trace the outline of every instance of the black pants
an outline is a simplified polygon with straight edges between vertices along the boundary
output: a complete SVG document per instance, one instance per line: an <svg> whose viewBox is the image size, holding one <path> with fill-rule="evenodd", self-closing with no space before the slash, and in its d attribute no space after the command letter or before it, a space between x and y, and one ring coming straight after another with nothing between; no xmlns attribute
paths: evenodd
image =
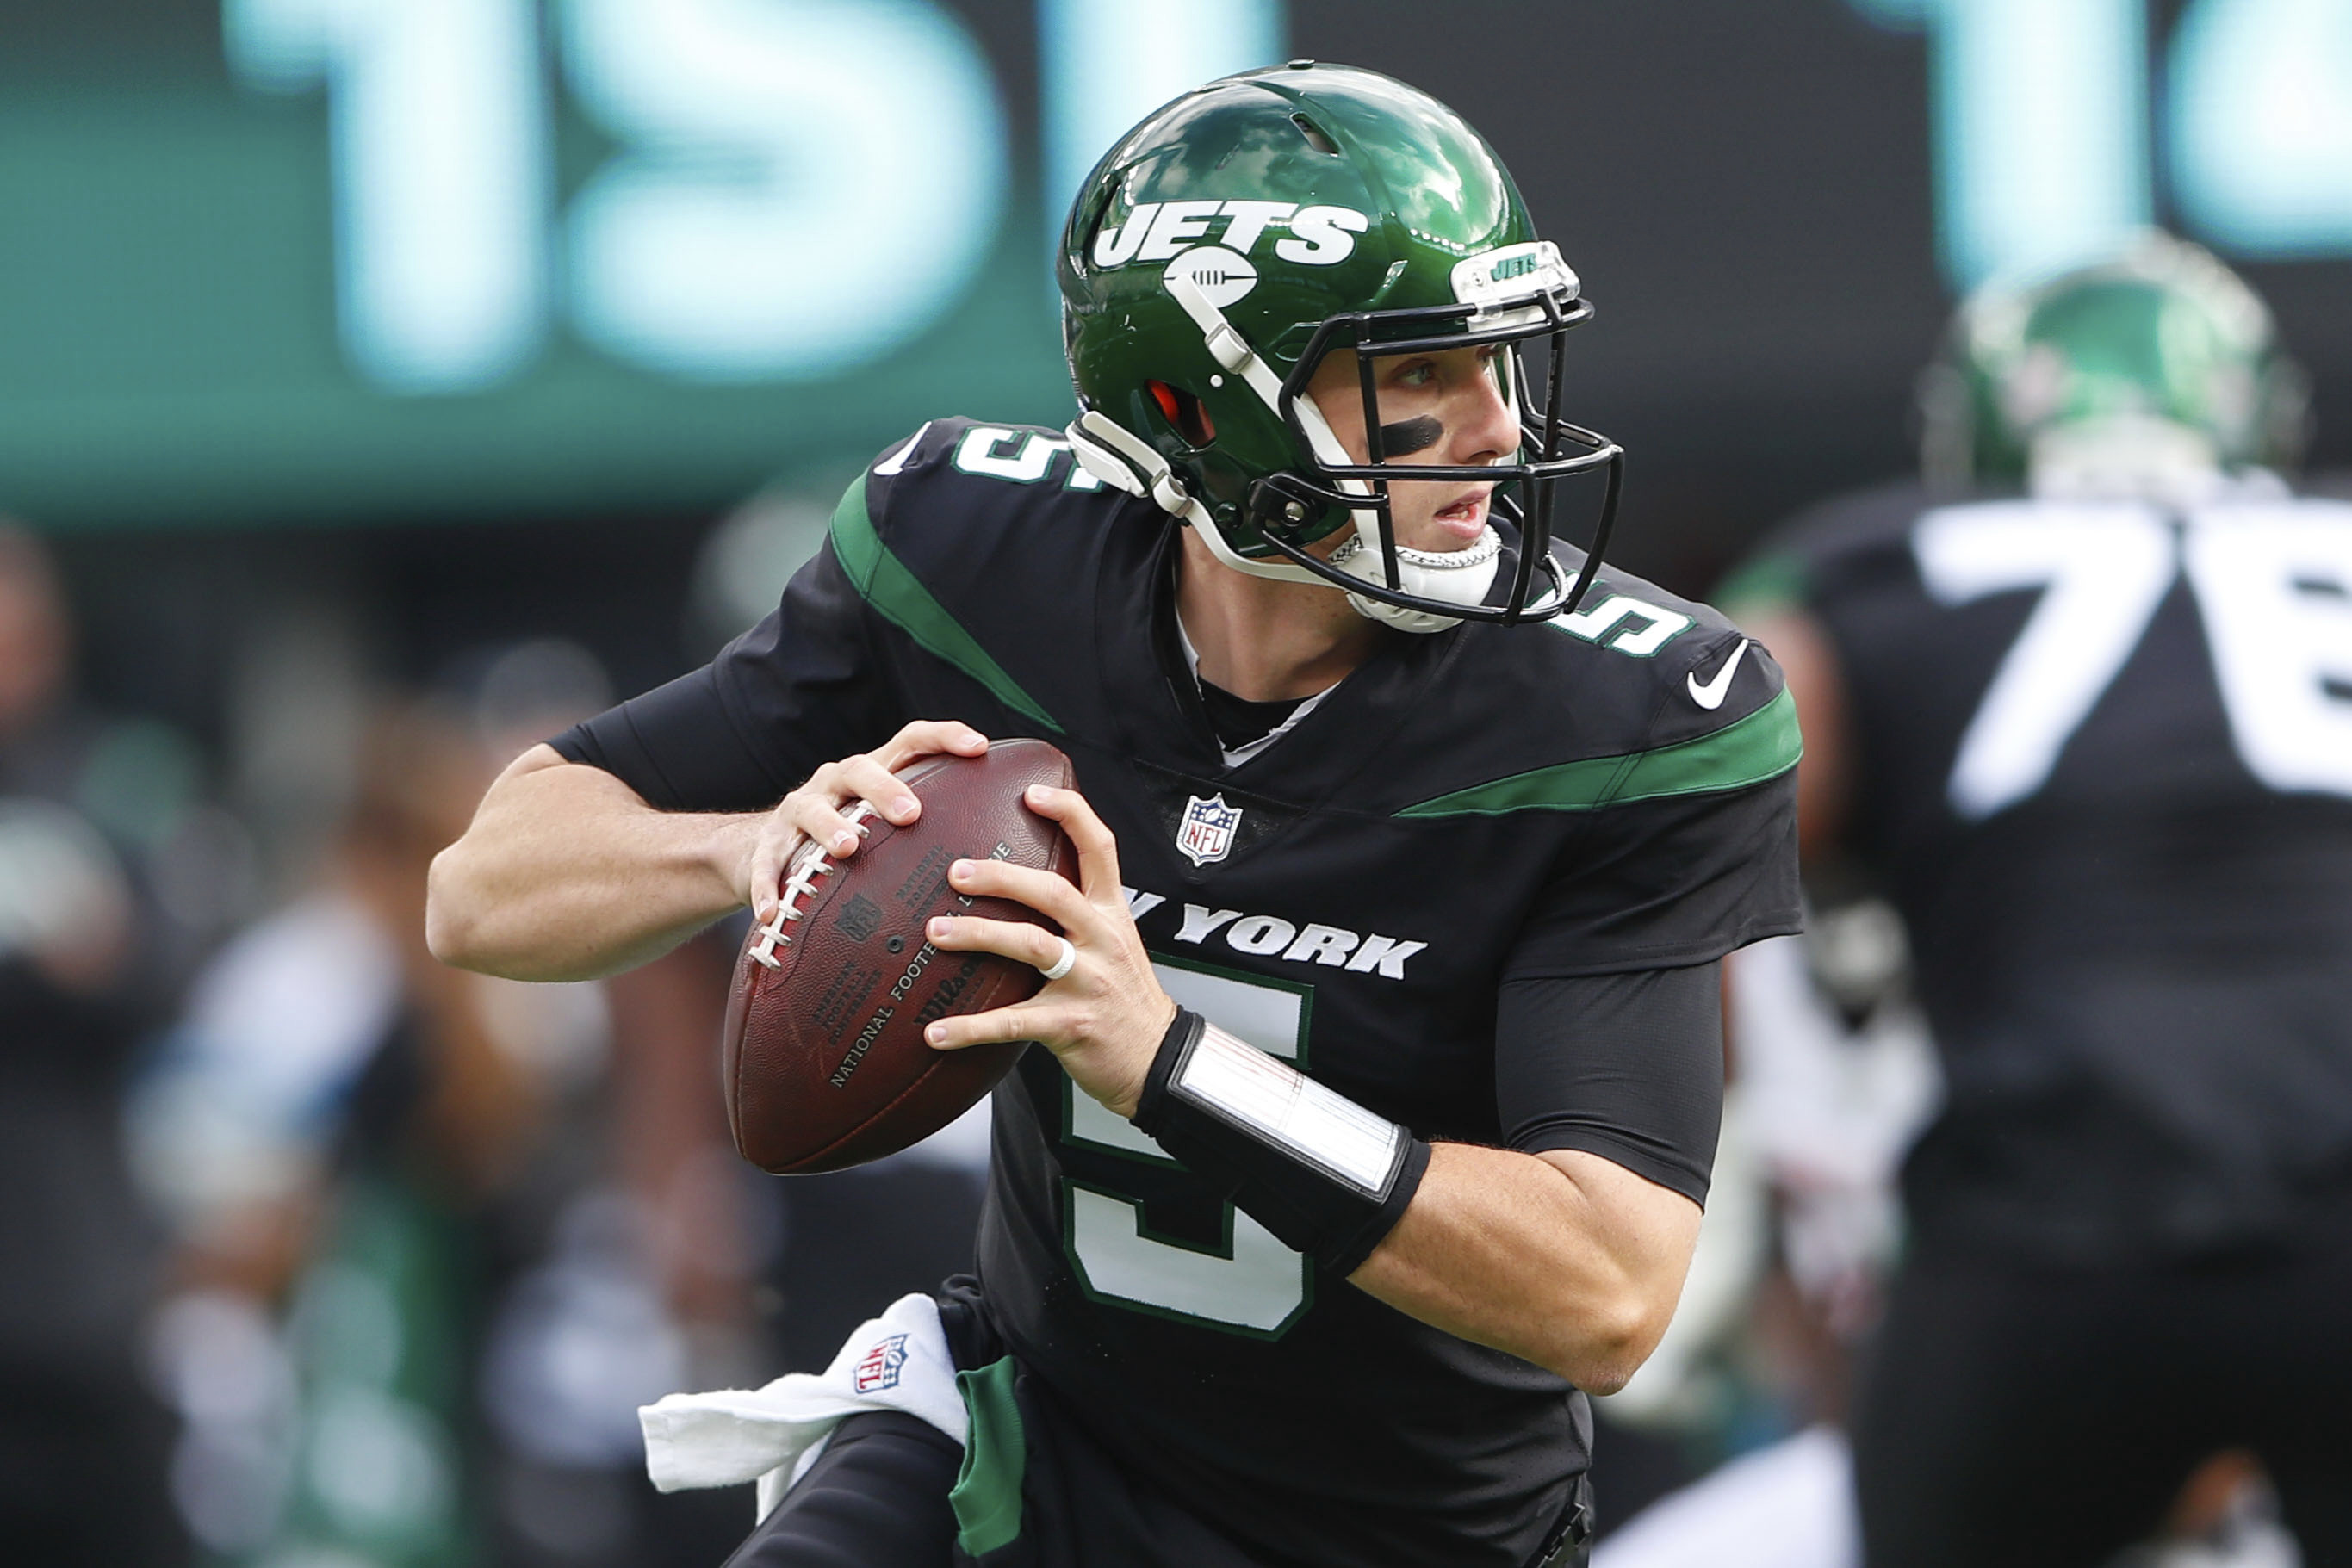
<svg viewBox="0 0 2352 1568"><path fill-rule="evenodd" d="M958 1478L963 1449L916 1417L883 1412L845 1420L811 1469L729 1560L728 1568L1265 1568L1225 1537L1163 1496L1138 1487L1076 1429L1059 1422L1050 1433L1027 1433L1034 1471L1024 1490L1028 1517L1019 1538L977 1558L961 1553L948 1493Z"/></svg>
<svg viewBox="0 0 2352 1568"><path fill-rule="evenodd" d="M1299 1568L1254 1552L1112 1457L1067 1403L1010 1356L982 1312L976 1281L950 1280L940 1299L941 1324L958 1364L1009 1396L1010 1406L982 1397L998 1414L983 1422L975 1410L968 1510L994 1522L962 1533L950 1496L966 1465L966 1450L914 1416L874 1413L845 1420L810 1469L729 1561L729 1568ZM1589 1493L1580 1481L1554 1531L1543 1568L1571 1568L1583 1563L1591 1515ZM1018 1502L993 1511L971 1500L980 1493Z"/></svg>
<svg viewBox="0 0 2352 1568"><path fill-rule="evenodd" d="M852 1417L842 1424L809 1471L728 1560L727 1568L949 1568L958 1529L947 1499L962 1458L961 1447L919 1418L887 1412Z"/></svg>
<svg viewBox="0 0 2352 1568"><path fill-rule="evenodd" d="M1223 1533L1123 1468L1089 1434L1066 1404L1013 1359L982 1311L977 1280L950 1280L940 1296L941 1325L957 1364L996 1385L1011 1406L985 1427L974 1415L973 1463L998 1478L991 1494L1018 1500L995 1516L1000 1528L962 1539L950 1494L963 1470L966 1450L915 1417L888 1414L864 1415L843 1422L813 1466L730 1560L730 1568L1265 1568Z"/></svg>
<svg viewBox="0 0 2352 1568"><path fill-rule="evenodd" d="M2094 1567L2156 1531L2184 1480L2201 1461L2224 1448L2252 1448L2269 1469L2306 1568L2352 1568L2352 1238L2303 1256L2213 1264L2077 1269L2036 1265L1949 1245L1923 1245L1905 1265L1865 1375L1853 1438L1867 1568Z"/></svg>
<svg viewBox="0 0 2352 1568"><path fill-rule="evenodd" d="M963 1458L961 1448L924 1422L898 1414L873 1414L845 1420L810 1470L727 1562L726 1568L947 1568L973 1561L956 1553L958 1526L946 1499ZM1108 1490L1075 1486L1063 1493L1088 1514L1075 1538L1063 1537L1034 1555L1006 1553L1012 1561L1044 1561L1063 1568L1113 1564L1122 1568L1164 1563L1174 1568L1251 1568L1250 1560L1207 1527L1166 1505L1140 1510L1123 1483ZM1545 1568L1580 1568L1587 1559L1581 1521L1570 1540L1563 1541Z"/></svg>

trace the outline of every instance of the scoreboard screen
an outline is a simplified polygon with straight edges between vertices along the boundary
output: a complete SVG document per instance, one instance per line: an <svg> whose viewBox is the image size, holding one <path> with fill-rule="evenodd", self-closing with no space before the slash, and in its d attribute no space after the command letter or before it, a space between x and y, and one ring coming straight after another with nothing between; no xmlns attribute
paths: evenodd
<svg viewBox="0 0 2352 1568"><path fill-rule="evenodd" d="M1051 295L1049 210L1132 114L1198 80L1278 57L1280 18L1274 0L1208 0L1172 26L1166 8L1064 0L945 6L920 0L64 0L0 5L0 503L52 523L257 523L708 505L816 453L862 454L927 414L960 408L1057 423L1067 401Z"/></svg>
<svg viewBox="0 0 2352 1568"><path fill-rule="evenodd" d="M2211 246L2270 293L2318 383L2324 437L2352 380L2352 0L1459 0L1441 9L1385 0L0 0L0 506L53 528L285 525L675 511L721 506L773 475L848 467L925 418L952 412L1058 423L1068 415L1049 269L1058 215L1095 156L1143 110L1203 78L1300 54L1389 68L1456 105L1495 141L1601 309L1577 346L1579 414L1627 444L1650 497L1698 499L1744 526L1811 486L1902 464L1906 389L1957 290L2003 267L2063 261L2156 222Z"/></svg>

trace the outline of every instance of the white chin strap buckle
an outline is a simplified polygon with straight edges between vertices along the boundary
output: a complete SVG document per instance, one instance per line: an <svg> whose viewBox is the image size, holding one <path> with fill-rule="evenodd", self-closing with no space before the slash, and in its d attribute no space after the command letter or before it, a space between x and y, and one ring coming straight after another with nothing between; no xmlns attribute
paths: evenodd
<svg viewBox="0 0 2352 1568"><path fill-rule="evenodd" d="M1499 564L1502 540L1489 525L1475 540L1459 551L1437 552L1398 548L1398 591L1414 596L1470 608L1483 603ZM1432 633L1460 624L1460 619L1392 604L1355 592L1346 594L1349 606L1365 618L1412 633ZM1374 586L1386 587L1379 550L1367 545L1360 533L1332 553L1330 563Z"/></svg>

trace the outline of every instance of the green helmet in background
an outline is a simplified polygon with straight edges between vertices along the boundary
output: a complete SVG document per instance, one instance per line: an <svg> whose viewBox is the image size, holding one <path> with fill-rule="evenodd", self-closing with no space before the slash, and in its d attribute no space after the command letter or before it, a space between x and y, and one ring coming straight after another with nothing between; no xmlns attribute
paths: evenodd
<svg viewBox="0 0 2352 1568"><path fill-rule="evenodd" d="M1940 355L1922 381L1923 472L1931 483L1950 486L2026 484L2041 494L2080 496L2133 494L2176 499L2248 468L2292 468L2305 435L2305 379L2279 348L2270 310L2244 281L2203 248L2151 232L2113 258L2053 275L1993 280L1974 292L1957 314Z"/></svg>
<svg viewBox="0 0 2352 1568"><path fill-rule="evenodd" d="M1256 576L1338 585L1361 612L1410 631L1435 631L1470 618L1516 623L1573 609L1606 547L1622 470L1619 447L1557 416L1561 337L1591 311L1554 245L1538 238L1516 186L1491 149L1458 115L1425 94L1370 70L1297 61L1213 81L1160 109L1114 146L1085 181L1065 228L1058 265L1067 357L1081 415L1067 431L1079 460L1106 481L1150 498L1193 528L1224 564ZM1487 466L1385 467L1373 388L1373 358L1496 343L1524 435L1517 461ZM1461 552L1419 552L1396 544L1386 494L1388 477L1497 482L1493 507L1519 534L1510 586L1496 604L1484 602L1507 549L1495 529ZM1571 590L1549 555L1556 481L1598 466L1609 471L1593 550ZM1305 388L1325 358L1358 350L1370 461L1359 465L1339 444ZM1304 548L1353 524L1357 536L1323 559Z"/></svg>

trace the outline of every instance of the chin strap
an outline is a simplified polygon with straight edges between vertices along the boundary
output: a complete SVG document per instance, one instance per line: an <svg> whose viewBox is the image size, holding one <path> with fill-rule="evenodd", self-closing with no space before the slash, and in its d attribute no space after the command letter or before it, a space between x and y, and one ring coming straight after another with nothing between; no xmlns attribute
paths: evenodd
<svg viewBox="0 0 2352 1568"><path fill-rule="evenodd" d="M1466 606L1482 603L1500 563L1501 538L1490 525L1485 528L1477 540L1460 551L1435 552L1397 548L1400 590L1415 596ZM1349 592L1346 600L1360 615L1409 632L1426 634L1461 624L1458 619L1411 609ZM1330 563L1369 582L1386 586L1377 549L1367 549L1360 533L1331 554Z"/></svg>
<svg viewBox="0 0 2352 1568"><path fill-rule="evenodd" d="M1275 580L1321 583L1314 574L1287 561L1265 561L1242 556L1226 540L1205 505L1191 494L1160 452L1097 410L1087 410L1065 429L1076 459L1089 472L1111 486L1150 500L1193 528L1221 563L1244 574Z"/></svg>

